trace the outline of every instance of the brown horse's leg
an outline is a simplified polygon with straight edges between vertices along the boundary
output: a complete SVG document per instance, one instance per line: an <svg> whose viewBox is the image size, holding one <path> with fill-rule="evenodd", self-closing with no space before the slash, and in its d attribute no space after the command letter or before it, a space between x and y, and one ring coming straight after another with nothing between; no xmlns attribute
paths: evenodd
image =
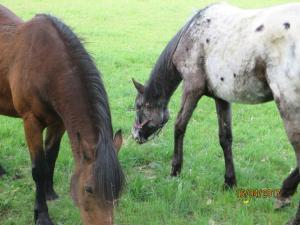
<svg viewBox="0 0 300 225"><path fill-rule="evenodd" d="M231 118L231 107L230 103L220 99L216 99L215 101L218 118L219 132L219 138L220 144L223 150L225 162L225 178L224 187L227 188L231 188L236 185L236 180L233 160L232 151L232 139Z"/></svg>
<svg viewBox="0 0 300 225"><path fill-rule="evenodd" d="M181 108L179 112L176 121L175 126L174 139L175 137L174 151L172 163L172 167L171 176L176 176L180 174L182 166L183 158L183 141L186 130L187 125L198 102L202 95L204 90L203 86L203 82L195 82L191 83L184 83L184 88L183 92Z"/></svg>
<svg viewBox="0 0 300 225"><path fill-rule="evenodd" d="M43 138L42 133L44 128L38 119L32 114L27 114L23 117L26 140L29 148L32 164L32 177L35 182L36 186L36 195L34 213L34 219L36 224L41 225L53 225L49 217L47 204L46 203L46 178L48 174L48 167L43 149Z"/></svg>
<svg viewBox="0 0 300 225"><path fill-rule="evenodd" d="M2 166L0 164L0 177L4 175L6 173Z"/></svg>
<svg viewBox="0 0 300 225"><path fill-rule="evenodd" d="M59 123L52 125L47 128L46 138L45 141L45 145L46 159L48 164L49 170L48 177L47 175L46 182L46 199L49 200L54 200L58 198L58 196L54 190L53 185L53 176L54 172L55 164L58 154L60 146L61 139L64 133L65 129L61 121Z"/></svg>

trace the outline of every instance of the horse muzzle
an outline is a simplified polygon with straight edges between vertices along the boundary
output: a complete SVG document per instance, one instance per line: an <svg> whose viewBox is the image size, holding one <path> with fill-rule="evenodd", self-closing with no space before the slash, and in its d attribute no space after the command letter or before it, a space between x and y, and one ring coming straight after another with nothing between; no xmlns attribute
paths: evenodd
<svg viewBox="0 0 300 225"><path fill-rule="evenodd" d="M141 136L140 133L140 129L138 129L134 127L132 130L132 135L134 139L138 144L142 144L148 141L147 140L146 138Z"/></svg>
<svg viewBox="0 0 300 225"><path fill-rule="evenodd" d="M132 130L132 135L136 142L140 144L144 144L144 143L154 139L157 135L158 136L161 130L165 123L163 123L153 126L147 126L145 125L149 124L150 120L148 120L141 124L137 123L134 126Z"/></svg>

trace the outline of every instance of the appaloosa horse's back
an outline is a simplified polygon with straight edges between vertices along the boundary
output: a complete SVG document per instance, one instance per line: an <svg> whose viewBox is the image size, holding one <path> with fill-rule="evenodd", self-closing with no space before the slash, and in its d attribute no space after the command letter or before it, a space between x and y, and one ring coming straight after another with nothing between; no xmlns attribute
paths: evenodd
<svg viewBox="0 0 300 225"><path fill-rule="evenodd" d="M245 10L224 3L213 5L198 12L177 34L169 43L159 58L145 86L135 81L134 84L139 93L136 100L137 116L133 131L133 135L139 143L144 143L149 137L161 129L168 119L168 111L167 106L171 96L179 84L183 79L183 92L181 108L177 117L174 134L175 144L171 175L176 176L181 172L183 157L183 140L188 122L200 98L204 95L214 98L218 115L220 144L224 152L225 162L225 187L231 187L236 185L236 180L232 155L231 106L232 101L248 104L255 104L275 100L285 125L288 137L296 152L298 166L284 182L278 200L280 206L284 205L290 201L290 197L295 193L300 179L299 171L300 161L300 18L300 4L296 3L255 10ZM296 216L289 224L300 224L300 207Z"/></svg>
<svg viewBox="0 0 300 225"><path fill-rule="evenodd" d="M79 207L84 224L91 225L113 225L113 207L120 194L123 184L123 174L115 151L119 149L122 141L120 133L116 135L113 143L113 137L110 110L106 93L99 72L77 36L61 21L50 15L38 15L28 22L24 22L6 8L1 6L0 11L0 114L23 118L26 140L29 148L32 164L32 175L36 185L36 197L34 213L35 224L46 225L53 224L49 216L46 201L57 198L53 188L53 172L62 136L66 130L70 140L75 162L75 171L72 178L71 187L72 196ZM45 143L43 141L43 131L47 128Z"/></svg>

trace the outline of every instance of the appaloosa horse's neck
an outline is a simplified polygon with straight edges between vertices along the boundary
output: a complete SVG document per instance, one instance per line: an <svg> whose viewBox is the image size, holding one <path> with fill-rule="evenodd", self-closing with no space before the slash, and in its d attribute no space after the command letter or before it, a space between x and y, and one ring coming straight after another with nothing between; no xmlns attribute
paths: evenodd
<svg viewBox="0 0 300 225"><path fill-rule="evenodd" d="M175 50L179 40L181 36L180 37L181 32L179 32L170 42L165 49L161 54L152 71L149 79L145 86L145 99L150 101L155 101L159 98L165 99L164 103L167 105L172 95L178 86L182 79L180 75L172 61L172 55Z"/></svg>

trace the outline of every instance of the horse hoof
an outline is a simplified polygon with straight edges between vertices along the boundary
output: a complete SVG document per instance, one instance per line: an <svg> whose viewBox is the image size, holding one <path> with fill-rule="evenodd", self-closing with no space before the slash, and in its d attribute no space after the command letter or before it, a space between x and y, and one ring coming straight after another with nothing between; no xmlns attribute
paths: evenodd
<svg viewBox="0 0 300 225"><path fill-rule="evenodd" d="M284 225L300 225L300 222L299 222L294 219L292 219L287 223Z"/></svg>
<svg viewBox="0 0 300 225"><path fill-rule="evenodd" d="M237 185L234 183L226 183L226 181L223 185L223 190L228 191L234 189Z"/></svg>
<svg viewBox="0 0 300 225"><path fill-rule="evenodd" d="M55 200L59 198L58 194L56 194L56 193L53 189L51 190L49 192L49 189L46 193L46 199L47 201L51 201Z"/></svg>
<svg viewBox="0 0 300 225"><path fill-rule="evenodd" d="M172 177L176 177L180 175L180 170L178 166L173 166L172 169L170 176Z"/></svg>
<svg viewBox="0 0 300 225"><path fill-rule="evenodd" d="M225 179L223 187L224 190L230 190L237 186L237 184L235 176L229 177L225 176Z"/></svg>
<svg viewBox="0 0 300 225"><path fill-rule="evenodd" d="M0 177L4 175L6 172L0 165Z"/></svg>
<svg viewBox="0 0 300 225"><path fill-rule="evenodd" d="M37 225L54 225L51 220L48 216L41 216L37 219L36 224Z"/></svg>
<svg viewBox="0 0 300 225"><path fill-rule="evenodd" d="M279 198L277 198L275 202L275 207L274 205L275 210L278 210L287 206L290 205L291 201L291 198L289 197L285 198L281 197Z"/></svg>

